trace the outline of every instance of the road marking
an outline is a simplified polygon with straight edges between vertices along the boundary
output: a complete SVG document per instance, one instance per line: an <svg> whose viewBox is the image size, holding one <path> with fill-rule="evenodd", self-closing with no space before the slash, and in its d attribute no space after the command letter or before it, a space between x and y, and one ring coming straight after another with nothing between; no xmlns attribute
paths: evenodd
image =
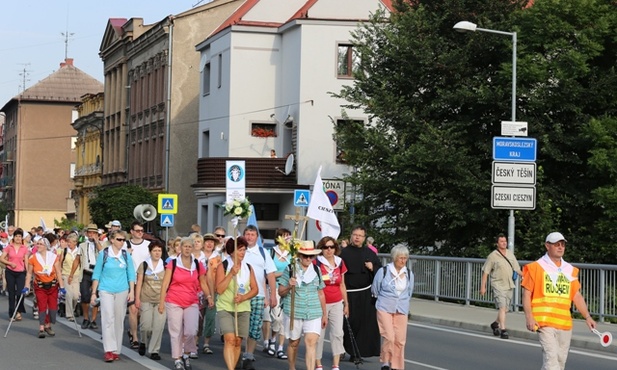
<svg viewBox="0 0 617 370"><path fill-rule="evenodd" d="M418 362L409 360L405 360L406 364L407 363L418 365L426 368L438 370L447 370L449 369L434 366Z"/></svg>
<svg viewBox="0 0 617 370"><path fill-rule="evenodd" d="M462 331L440 327L409 322L408 325L413 326L440 331L457 334L480 338L490 340L502 341L501 339L490 337L485 334L479 334ZM584 352L580 350L576 350L570 349L569 353L581 355L594 358L607 359L605 360L617 361L617 357L599 354ZM515 344L535 347L540 348L539 343L531 343L514 339L510 339L506 342Z"/></svg>

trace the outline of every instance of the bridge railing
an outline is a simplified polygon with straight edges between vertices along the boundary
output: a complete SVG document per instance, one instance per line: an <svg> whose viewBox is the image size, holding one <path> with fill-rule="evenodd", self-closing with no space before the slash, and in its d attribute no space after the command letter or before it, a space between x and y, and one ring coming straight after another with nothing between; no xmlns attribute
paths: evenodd
<svg viewBox="0 0 617 370"><path fill-rule="evenodd" d="M489 280L487 284L487 293L483 296L479 293L482 274L482 267L485 261L484 259L411 255L407 265L413 272L415 277L414 296L461 303L467 305L490 305L494 302ZM580 264L574 263L575 267L579 268L579 279L581 283L581 292L585 298L591 314L603 321L607 318L617 318L617 265ZM517 281L513 303L514 310L522 310L522 290L520 286L520 277ZM378 254L383 264L390 262L390 254ZM532 261L519 261L521 267ZM574 305L572 310L576 311Z"/></svg>

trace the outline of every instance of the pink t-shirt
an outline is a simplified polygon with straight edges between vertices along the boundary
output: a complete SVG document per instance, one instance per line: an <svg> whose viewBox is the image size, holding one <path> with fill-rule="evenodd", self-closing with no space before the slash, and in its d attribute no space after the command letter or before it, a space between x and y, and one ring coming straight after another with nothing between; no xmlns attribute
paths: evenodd
<svg viewBox="0 0 617 370"><path fill-rule="evenodd" d="M179 266L176 266L166 296L165 301L179 306L185 308L199 303L198 293L201 289L198 277L206 274L206 270L200 262L199 275L193 266L193 272ZM179 261L170 260L166 267L166 269L173 271L173 264Z"/></svg>
<svg viewBox="0 0 617 370"><path fill-rule="evenodd" d="M378 254L378 249L374 246L370 244L369 244L366 246L376 254Z"/></svg>
<svg viewBox="0 0 617 370"><path fill-rule="evenodd" d="M25 256L28 252L28 247L22 244L16 252L13 244L10 244L3 249L3 254L5 254L5 259L12 263L16 264L16 268L11 268L7 266L7 270L8 269L15 272L21 272L25 271Z"/></svg>

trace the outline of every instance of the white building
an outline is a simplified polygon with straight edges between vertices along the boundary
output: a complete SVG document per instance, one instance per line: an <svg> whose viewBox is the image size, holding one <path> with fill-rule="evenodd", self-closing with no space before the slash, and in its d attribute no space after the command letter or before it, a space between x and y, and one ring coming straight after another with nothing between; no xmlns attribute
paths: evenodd
<svg viewBox="0 0 617 370"><path fill-rule="evenodd" d="M196 47L201 54L201 82L199 124L198 182L195 186L198 221L207 230L225 222L220 206L225 200L225 160L246 160L246 194L255 206L260 229L266 237L277 227L293 228L293 222L285 220L285 216L294 214L293 189L307 189L314 183L318 168L322 166L322 179L340 179L349 169L337 156L337 147L333 138L334 124L342 118L342 101L331 96L353 81L351 75L354 62L350 32L380 7L392 8L390 0L247 0L228 20ZM293 171L288 175L284 175L286 159L290 153L295 157ZM320 239L314 221L309 221L307 238ZM350 119L366 120L366 116L360 111L346 111ZM279 155L277 159L271 159L271 149Z"/></svg>

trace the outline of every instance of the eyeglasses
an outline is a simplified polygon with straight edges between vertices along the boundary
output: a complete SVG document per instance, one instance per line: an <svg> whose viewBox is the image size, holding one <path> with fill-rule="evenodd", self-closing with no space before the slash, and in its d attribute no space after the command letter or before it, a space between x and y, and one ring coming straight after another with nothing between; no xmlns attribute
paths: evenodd
<svg viewBox="0 0 617 370"><path fill-rule="evenodd" d="M352 234L352 238L353 237L365 238L366 236L363 234Z"/></svg>
<svg viewBox="0 0 617 370"><path fill-rule="evenodd" d="M124 242L126 239L124 238L115 238L116 241Z"/></svg>
<svg viewBox="0 0 617 370"><path fill-rule="evenodd" d="M300 255L301 258L308 259L313 259L316 257L312 255Z"/></svg>
<svg viewBox="0 0 617 370"><path fill-rule="evenodd" d="M336 246L334 245L326 245L321 249L336 249Z"/></svg>
<svg viewBox="0 0 617 370"><path fill-rule="evenodd" d="M220 238L224 238L226 236L223 234L215 234L215 236Z"/></svg>
<svg viewBox="0 0 617 370"><path fill-rule="evenodd" d="M144 231L144 229L135 229L131 230L136 232L139 233L145 232Z"/></svg>

